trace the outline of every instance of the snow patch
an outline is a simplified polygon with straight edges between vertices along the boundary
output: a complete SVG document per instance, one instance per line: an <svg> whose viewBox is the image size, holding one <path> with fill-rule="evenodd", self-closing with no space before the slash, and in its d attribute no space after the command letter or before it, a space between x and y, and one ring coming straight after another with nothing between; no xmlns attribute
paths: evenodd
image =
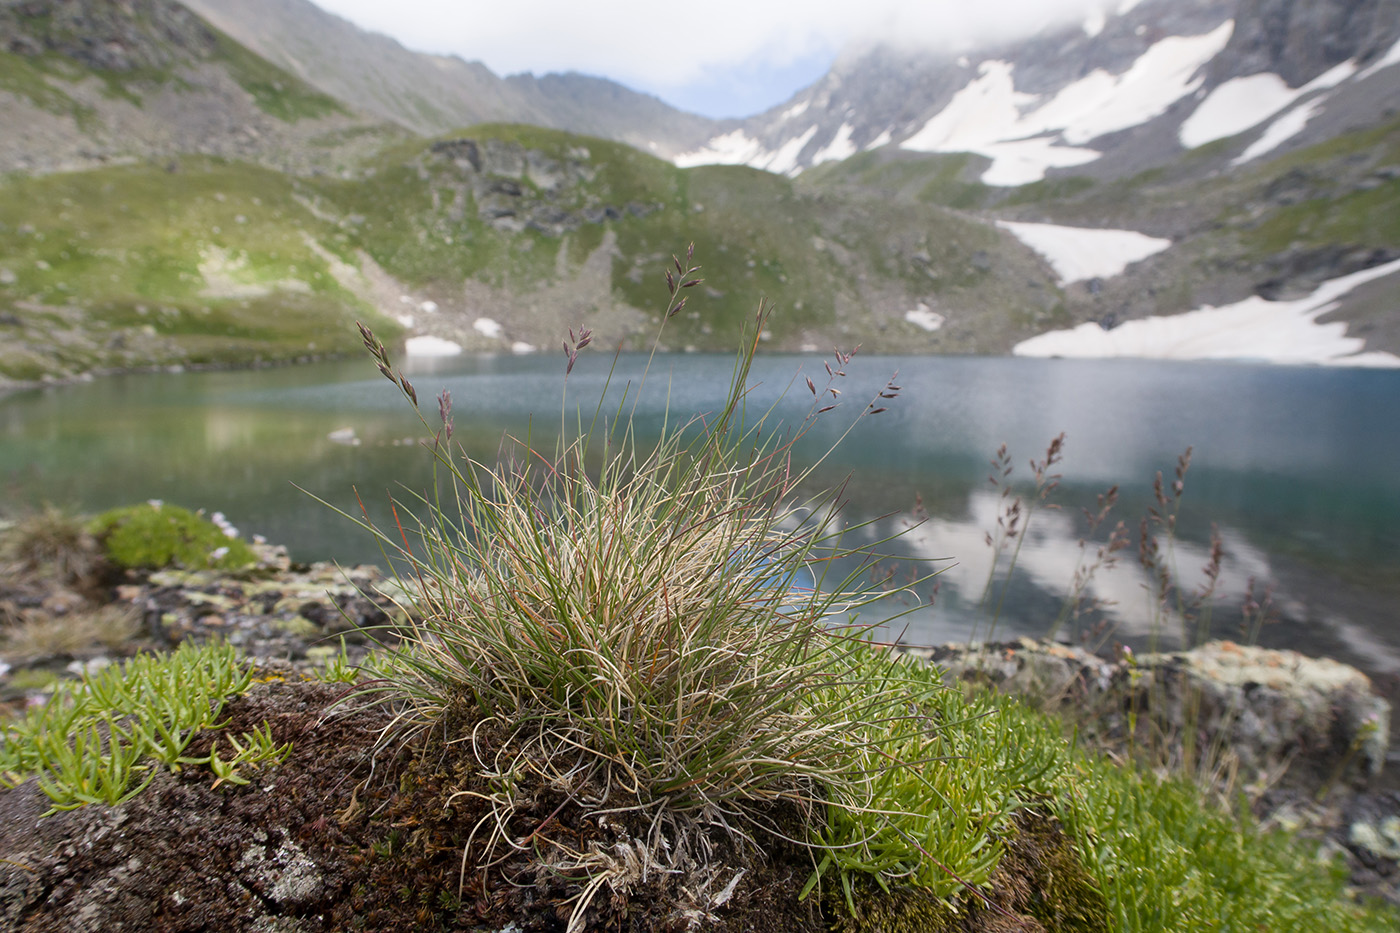
<svg viewBox="0 0 1400 933"><path fill-rule="evenodd" d="M700 149L675 156L674 163L679 167L684 168L710 164L748 164L765 151L762 143L747 136L741 128L728 133L713 137Z"/></svg>
<svg viewBox="0 0 1400 933"><path fill-rule="evenodd" d="M413 357L442 357L459 355L462 351L462 347L454 342L430 335L411 337L406 341L405 350L407 355Z"/></svg>
<svg viewBox="0 0 1400 933"><path fill-rule="evenodd" d="M1253 75L1231 79L1216 87L1182 124L1179 133L1180 144L1189 149L1238 134L1256 125L1291 104L1297 95L1279 76L1271 73L1259 73Z"/></svg>
<svg viewBox="0 0 1400 933"><path fill-rule="evenodd" d="M1268 126L1262 135L1231 162L1232 166L1238 166L1275 149L1285 141L1301 132L1305 127L1308 121L1322 109L1322 98L1312 101L1306 102L1287 112Z"/></svg>
<svg viewBox="0 0 1400 933"><path fill-rule="evenodd" d="M1043 120L1053 126L1063 126L1065 140L1075 145L1103 135L1139 125L1165 113L1173 104L1197 90L1202 84L1201 69L1225 47L1233 33L1234 21L1227 21L1210 33L1193 37L1169 37L1156 42L1141 55L1126 72L1116 76L1099 69L1066 87L1046 106Z"/></svg>
<svg viewBox="0 0 1400 933"><path fill-rule="evenodd" d="M904 320L930 332L939 330L946 321L945 316L932 310L925 302L919 302L915 308L904 313Z"/></svg>
<svg viewBox="0 0 1400 933"><path fill-rule="evenodd" d="M800 173L802 169L798 162L801 152L815 135L819 127L814 123L805 133L784 143L779 149L760 161L749 163L755 167L765 169L771 172L794 176Z"/></svg>
<svg viewBox="0 0 1400 933"><path fill-rule="evenodd" d="M776 150L768 150L761 141L748 137L741 128L710 139L701 149L679 155L673 163L682 168L713 164L743 164L777 173L796 176L801 170L798 161L801 151L817 132L818 126L814 123L803 135L789 140Z"/></svg>
<svg viewBox="0 0 1400 933"><path fill-rule="evenodd" d="M519 355L531 354L537 352L537 348L529 343L522 341L514 341L511 346L511 353Z"/></svg>
<svg viewBox="0 0 1400 933"><path fill-rule="evenodd" d="M1009 231L1019 240L1046 260L1059 277L1061 286L1097 277L1106 278L1118 275L1129 265L1160 252L1171 246L1171 239L1151 237L1135 231L1068 227L1048 224L997 221L997 225Z"/></svg>
<svg viewBox="0 0 1400 933"><path fill-rule="evenodd" d="M1231 79L1217 86L1183 123L1179 132L1180 143L1187 148L1193 148L1243 132L1263 122L1288 107L1299 98L1307 94L1333 88L1356 73L1357 65L1346 60L1299 88L1292 89L1277 75L1265 72Z"/></svg>
<svg viewBox="0 0 1400 933"><path fill-rule="evenodd" d="M1338 307L1335 300L1367 282L1400 272L1399 260L1324 282L1308 298L1272 302L1256 296L1219 308L1209 306L1177 315L1129 321L1109 331L1090 321L1073 329L1048 332L1014 346L1014 356L1088 358L1125 357L1168 359L1254 359L1283 364L1312 364L1400 368L1400 357L1385 352L1364 352L1365 340L1346 336L1345 322L1317 323L1317 319Z"/></svg>
<svg viewBox="0 0 1400 933"><path fill-rule="evenodd" d="M1072 167L1096 160L1102 154L1096 150L1057 146L1051 137L1038 138L990 144L976 151L994 160L992 165L980 178L987 185L1010 187L1032 183L1043 179L1048 168Z"/></svg>
<svg viewBox="0 0 1400 933"><path fill-rule="evenodd" d="M493 339L499 339L502 335L502 328L500 324L492 319L484 317L479 317L473 323L473 329L484 336Z"/></svg>
<svg viewBox="0 0 1400 933"><path fill-rule="evenodd" d="M804 100L784 111L780 117L780 120L785 121L793 119L801 115L807 111L810 105L810 100Z"/></svg>
<svg viewBox="0 0 1400 933"><path fill-rule="evenodd" d="M829 144L814 154L811 160L811 165L815 166L827 161L838 161L853 155L858 151L858 147L852 142L851 138L854 128L850 123L844 121Z"/></svg>
<svg viewBox="0 0 1400 933"><path fill-rule="evenodd" d="M887 128L881 132L878 136L865 146L865 150L872 150L888 144L891 140L891 131Z"/></svg>
<svg viewBox="0 0 1400 933"><path fill-rule="evenodd" d="M1233 31L1233 21L1228 21L1210 33L1192 37L1170 37L1153 44L1122 74L1114 75L1099 69L1063 88L1049 100L1015 90L1012 63L995 60L981 62L977 76L955 94L947 106L901 144L902 149L933 152L974 152L994 160L981 181L995 185L1018 185L1040 180L1049 168L1081 165L1099 158L1100 152L1079 145L1099 136L1141 124L1165 112L1172 104L1201 86L1200 68L1224 48Z"/></svg>
<svg viewBox="0 0 1400 933"><path fill-rule="evenodd" d="M1358 67L1355 61L1349 60L1342 62L1310 81L1300 89L1300 93L1306 93L1312 91L1331 89L1347 80L1357 73Z"/></svg>

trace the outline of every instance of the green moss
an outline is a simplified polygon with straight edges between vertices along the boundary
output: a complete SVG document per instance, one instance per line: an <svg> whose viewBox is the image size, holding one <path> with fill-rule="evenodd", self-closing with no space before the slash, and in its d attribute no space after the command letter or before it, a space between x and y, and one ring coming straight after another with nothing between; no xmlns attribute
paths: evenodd
<svg viewBox="0 0 1400 933"><path fill-rule="evenodd" d="M256 563L256 557L244 541L226 536L217 526L200 515L178 506L155 503L148 503L111 510L92 520L89 529L101 542L109 559L119 566L127 568L157 569L174 566L190 569L215 568L230 570L244 568Z"/></svg>
<svg viewBox="0 0 1400 933"><path fill-rule="evenodd" d="M1104 894L1055 818L1043 810L1021 810L1005 840L1005 853L989 883L971 892L964 887L956 898L938 897L926 888L899 886L882 889L870 880L857 884L853 913L839 895L828 895L823 906L832 918L831 933L947 933L1031 928L1028 919L1055 933L1107 933L1115 929Z"/></svg>
<svg viewBox="0 0 1400 933"><path fill-rule="evenodd" d="M831 933L942 933L956 929L957 913L950 902L919 888L899 887L885 892L873 884L862 884L855 899L856 911L852 913L838 895L829 896L824 905L825 913L832 918Z"/></svg>
<svg viewBox="0 0 1400 933"><path fill-rule="evenodd" d="M1044 810L1023 810L1017 817L1015 830L1007 842L1007 852L999 868L999 887L1013 893L1019 909L1041 923L1046 929L1071 933L1097 933L1113 929L1108 902L1098 883L1086 868L1070 838L1062 832L1058 820Z"/></svg>
<svg viewBox="0 0 1400 933"><path fill-rule="evenodd" d="M322 634L322 627L300 615L295 615L286 619L273 621L273 628L287 635L304 638Z"/></svg>
<svg viewBox="0 0 1400 933"><path fill-rule="evenodd" d="M52 671L39 668L22 668L15 671L8 677L7 686L11 689L17 691L33 691L42 690L56 683L60 680L59 676Z"/></svg>

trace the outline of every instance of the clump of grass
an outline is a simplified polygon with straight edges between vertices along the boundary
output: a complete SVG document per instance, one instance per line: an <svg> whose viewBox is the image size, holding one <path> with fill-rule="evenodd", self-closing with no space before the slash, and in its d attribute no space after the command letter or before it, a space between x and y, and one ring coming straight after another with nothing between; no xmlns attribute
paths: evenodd
<svg viewBox="0 0 1400 933"><path fill-rule="evenodd" d="M109 604L100 607L54 616L38 614L25 617L5 630L3 636L3 653L8 659L32 661L37 659L73 655L98 645L112 651L127 644L140 630L140 614L130 605Z"/></svg>
<svg viewBox="0 0 1400 933"><path fill-rule="evenodd" d="M361 331L381 373L396 384L430 430L443 485L411 510L396 505L396 528L387 532L365 523L418 592L407 640L374 686L404 704L390 736L405 740L441 728L445 742L471 742L481 769L498 783L495 844L514 845L505 833L523 774L541 775L556 787L612 787L615 796L592 802L599 810L636 812L684 837L685 819L720 820L744 833L767 831L762 808L783 804L827 814L803 841L818 852L811 890L825 877L838 877L849 898L852 874L915 879L940 891L976 887L997 860L986 834L998 828L1009 794L987 796L980 782L926 777L923 767L935 752L939 695L948 694L936 677L880 661L858 631L825 624L884 593L864 583L869 559L840 581L827 579L830 560L843 555L832 494L802 498L790 447L813 423L841 405L838 383L852 354L838 353L824 385L805 380L813 402L807 419L786 434L776 435L764 412L747 412L748 374L769 310L760 305L718 413L667 427L653 445L637 440L623 406L609 417L600 409L550 456L527 446L492 468L450 450L451 398L438 397L439 428L422 415L416 389L391 363L384 347L367 328ZM599 885L623 880L604 851L569 854L555 869L592 872L574 913L577 919ZM698 268L677 260L665 276L670 297L661 326L682 310ZM877 416L900 390L892 379L855 417ZM799 594L787 590L811 565L818 585ZM565 344L566 372L587 340L586 332ZM924 804L941 794L951 807L935 819ZM503 730L507 738L486 748L477 737ZM602 452L589 446L601 419Z"/></svg>
<svg viewBox="0 0 1400 933"><path fill-rule="evenodd" d="M21 518L5 532L0 548L0 556L17 564L20 572L52 577L66 585L89 585L101 572L103 561L102 550L82 518L51 505L47 505L38 511Z"/></svg>
<svg viewBox="0 0 1400 933"><path fill-rule="evenodd" d="M246 542L229 534L229 530L190 510L153 500L143 504L115 509L102 514L91 522L89 529L100 541L109 559L119 567L130 569L158 569L174 565L189 569L215 569L234 570L248 567L256 563L257 557Z"/></svg>

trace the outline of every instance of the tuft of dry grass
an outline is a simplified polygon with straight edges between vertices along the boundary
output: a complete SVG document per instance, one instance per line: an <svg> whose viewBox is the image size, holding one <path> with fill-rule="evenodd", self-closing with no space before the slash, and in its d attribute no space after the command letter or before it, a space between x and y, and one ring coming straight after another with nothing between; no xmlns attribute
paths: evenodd
<svg viewBox="0 0 1400 933"><path fill-rule="evenodd" d="M19 572L53 578L66 585L73 585L85 588L91 586L103 568L104 556L100 545L87 529L84 519L51 505L47 505L38 512L22 517L6 530L0 541L0 559L16 564Z"/></svg>
<svg viewBox="0 0 1400 933"><path fill-rule="evenodd" d="M140 631L140 615L133 607L121 604L109 604L98 608L51 616L43 613L26 613L0 636L0 650L9 661L30 662L46 658L76 655L99 648L114 652L128 644Z"/></svg>

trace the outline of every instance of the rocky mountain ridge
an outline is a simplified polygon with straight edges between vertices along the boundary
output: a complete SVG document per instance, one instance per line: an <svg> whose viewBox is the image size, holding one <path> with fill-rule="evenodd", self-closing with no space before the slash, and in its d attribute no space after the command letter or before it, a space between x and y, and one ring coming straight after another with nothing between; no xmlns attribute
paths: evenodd
<svg viewBox="0 0 1400 933"><path fill-rule="evenodd" d="M1333 136L1337 128L1315 120L1318 100L1340 84L1366 84L1366 91L1347 101L1328 101L1354 122L1372 122L1400 93L1400 70L1384 66L1400 59L1400 2L1383 0L1145 0L1118 4L1117 11L1006 45L958 53L902 49L884 45L848 51L825 77L778 107L716 132L702 148L678 156L678 164L746 164L788 174L886 146L914 152L975 152L985 184L1014 186L1071 173L1107 180L1158 166L1215 139L1237 137L1229 155L1239 156L1266 131L1266 120L1295 103L1315 103L1306 117L1269 148L1281 151ZM1207 108L1225 113L1193 129L1182 128L1194 112Z"/></svg>
<svg viewBox="0 0 1400 933"><path fill-rule="evenodd" d="M330 170L366 147L374 148L402 133L363 115L250 53L183 7L166 0L123 0L113 3L94 3L83 0L9 0L0 4L0 118L0 172L47 173L195 152L221 157L256 161L290 171Z"/></svg>
<svg viewBox="0 0 1400 933"><path fill-rule="evenodd" d="M498 122L523 123L614 139L666 158L699 143L715 126L714 121L674 109L652 96L639 93L610 80L572 73L499 77L479 62L409 51L388 37L367 32L305 0L180 0L186 6L244 45L328 94L378 118L429 137L477 123Z"/></svg>

